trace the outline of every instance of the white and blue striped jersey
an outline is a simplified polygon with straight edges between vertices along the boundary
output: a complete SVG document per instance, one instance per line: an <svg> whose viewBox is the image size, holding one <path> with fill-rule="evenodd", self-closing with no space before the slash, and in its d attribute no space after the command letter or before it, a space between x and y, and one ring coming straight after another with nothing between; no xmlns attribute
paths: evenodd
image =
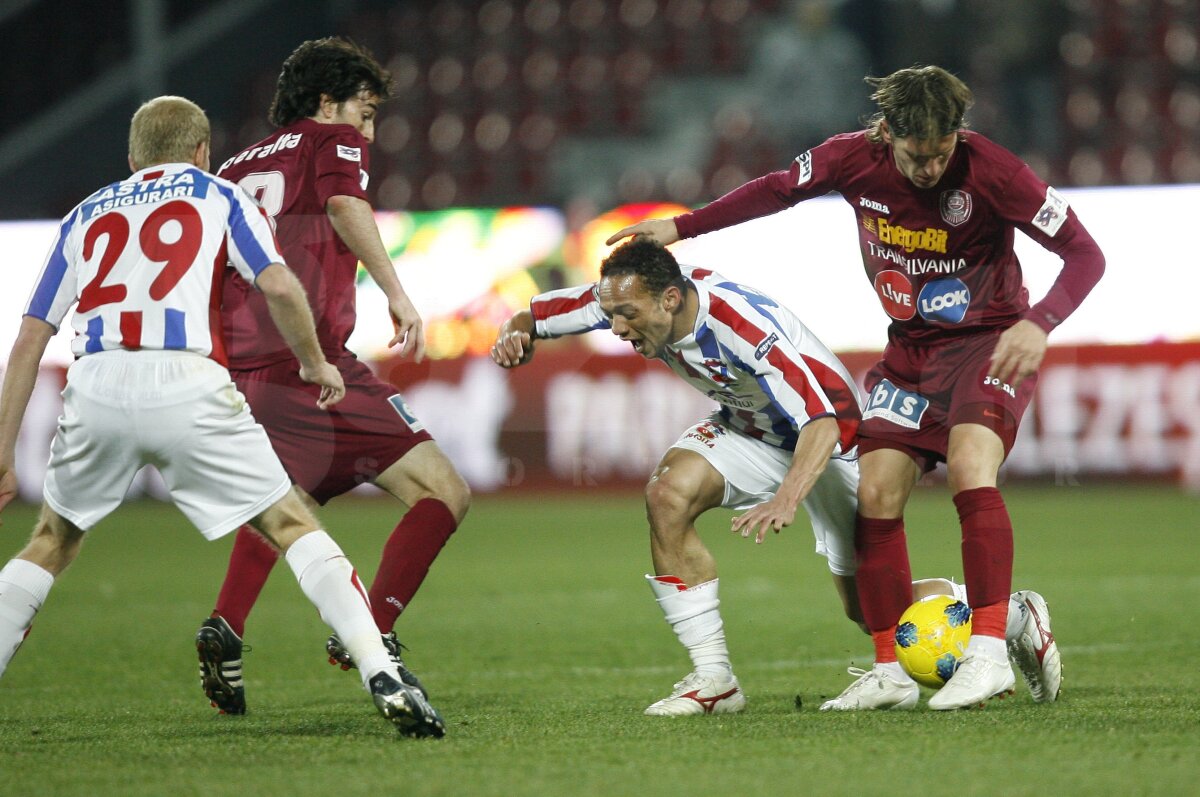
<svg viewBox="0 0 1200 797"><path fill-rule="evenodd" d="M841 430L839 455L851 452L861 417L862 396L846 368L795 315L760 292L705 269L680 267L697 291L699 306L693 333L665 347L659 359L698 390L715 400L727 425L775 447L794 451L800 428L815 418L834 416ZM611 328L611 320L601 311L595 283L541 294L530 300L537 338L549 338Z"/></svg>
<svg viewBox="0 0 1200 797"><path fill-rule="evenodd" d="M220 286L225 267L231 265L250 282L271 263L284 263L268 220L256 203L240 187L189 164L176 163L151 166L92 194L63 219L24 312L58 327L74 304L72 350L77 357L101 351L149 349L191 351L226 364L220 319Z"/></svg>

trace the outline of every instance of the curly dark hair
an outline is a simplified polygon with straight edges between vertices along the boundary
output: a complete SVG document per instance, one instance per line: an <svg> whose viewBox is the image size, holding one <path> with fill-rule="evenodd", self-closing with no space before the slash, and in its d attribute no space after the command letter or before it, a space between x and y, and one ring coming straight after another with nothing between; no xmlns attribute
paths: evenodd
<svg viewBox="0 0 1200 797"><path fill-rule="evenodd" d="M868 121L868 139L875 143L882 142L881 122L885 121L894 137L927 140L945 137L967 126L963 117L973 103L973 94L963 81L944 69L936 66L916 66L899 70L883 78L868 77L864 80L875 89L871 96L879 110Z"/></svg>
<svg viewBox="0 0 1200 797"><path fill-rule="evenodd" d="M638 275L648 292L655 296L660 296L671 285L683 286L683 279L678 263L670 251L664 246L645 236L639 235L615 249L603 261L600 270L601 277L632 275Z"/></svg>
<svg viewBox="0 0 1200 797"><path fill-rule="evenodd" d="M382 101L390 96L393 86L391 76L365 48L349 40L337 36L303 42L284 62L277 81L276 92L269 111L269 118L272 124L281 128L317 114L322 93L341 103L365 91L378 96Z"/></svg>

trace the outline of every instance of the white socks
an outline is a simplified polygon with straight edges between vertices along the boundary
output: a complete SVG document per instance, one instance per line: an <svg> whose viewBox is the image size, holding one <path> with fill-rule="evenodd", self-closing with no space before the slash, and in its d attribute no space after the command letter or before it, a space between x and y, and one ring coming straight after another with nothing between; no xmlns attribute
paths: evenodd
<svg viewBox="0 0 1200 797"><path fill-rule="evenodd" d="M324 530L316 530L303 536L290 546L285 555L304 593L317 608L323 621L333 628L358 667L365 687L373 676L385 670L398 677L371 613L366 591L349 561L335 541Z"/></svg>
<svg viewBox="0 0 1200 797"><path fill-rule="evenodd" d="M7 665L23 642L37 612L44 602L54 582L53 575L38 565L21 559L12 559L0 571L0 676L6 669Z"/></svg>
<svg viewBox="0 0 1200 797"><path fill-rule="evenodd" d="M733 675L719 610L718 578L689 588L674 576L646 576L646 578L667 620L688 652L696 672L728 679Z"/></svg>

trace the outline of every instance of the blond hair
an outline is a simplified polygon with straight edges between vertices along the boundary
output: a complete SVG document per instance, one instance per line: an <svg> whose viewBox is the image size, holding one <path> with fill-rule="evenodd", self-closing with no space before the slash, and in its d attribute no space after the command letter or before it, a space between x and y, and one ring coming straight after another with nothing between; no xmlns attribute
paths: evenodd
<svg viewBox="0 0 1200 797"><path fill-rule="evenodd" d="M867 120L867 138L874 143L882 143L882 123L886 121L891 134L898 138L914 138L920 140L938 139L956 132L966 126L964 115L973 103L973 94L964 82L946 70L936 66L916 66L899 70L883 78L868 77L864 80L875 89L871 96L879 110Z"/></svg>
<svg viewBox="0 0 1200 797"><path fill-rule="evenodd" d="M164 163L191 161L199 144L210 142L210 123L201 108L186 98L175 96L161 96L145 102L133 116L130 127L129 140L129 157L137 169Z"/></svg>

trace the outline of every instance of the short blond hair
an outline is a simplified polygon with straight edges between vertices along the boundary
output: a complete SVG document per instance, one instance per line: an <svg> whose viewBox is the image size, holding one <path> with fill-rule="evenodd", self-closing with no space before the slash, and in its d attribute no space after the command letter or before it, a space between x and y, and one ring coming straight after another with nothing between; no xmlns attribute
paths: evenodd
<svg viewBox="0 0 1200 797"><path fill-rule="evenodd" d="M129 156L136 168L140 169L159 164L175 162L190 162L198 145L210 142L210 125L205 113L199 106L183 97L173 96L161 96L145 102L136 112L131 121L129 137Z"/></svg>

